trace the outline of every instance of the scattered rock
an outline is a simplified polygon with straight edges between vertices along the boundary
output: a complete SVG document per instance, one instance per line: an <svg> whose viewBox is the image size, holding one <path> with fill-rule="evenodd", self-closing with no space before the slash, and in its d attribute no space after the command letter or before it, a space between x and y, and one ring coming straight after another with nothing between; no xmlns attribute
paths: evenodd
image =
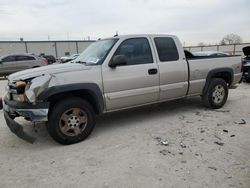
<svg viewBox="0 0 250 188"><path fill-rule="evenodd" d="M187 163L187 161L181 161L181 163Z"/></svg>
<svg viewBox="0 0 250 188"><path fill-rule="evenodd" d="M235 135L230 135L230 137L235 137Z"/></svg>
<svg viewBox="0 0 250 188"><path fill-rule="evenodd" d="M175 154L170 152L171 151L169 151L165 149L162 150L158 152L161 153L163 155L171 154L171 155L175 156Z"/></svg>
<svg viewBox="0 0 250 188"><path fill-rule="evenodd" d="M217 122L217 126L222 126L222 124L218 123Z"/></svg>
<svg viewBox="0 0 250 188"><path fill-rule="evenodd" d="M56 161L51 161L50 164L54 164L55 162Z"/></svg>
<svg viewBox="0 0 250 188"><path fill-rule="evenodd" d="M225 144L223 142L215 141L214 143L218 145L223 146Z"/></svg>
<svg viewBox="0 0 250 188"><path fill-rule="evenodd" d="M228 133L229 131L224 129L223 132Z"/></svg>
<svg viewBox="0 0 250 188"><path fill-rule="evenodd" d="M85 172L86 171L82 171L81 174L84 174Z"/></svg>
<svg viewBox="0 0 250 188"><path fill-rule="evenodd" d="M197 154L196 152L195 156L199 156L198 152Z"/></svg>
<svg viewBox="0 0 250 188"><path fill-rule="evenodd" d="M187 146L185 144L181 142L180 145L182 148L187 148Z"/></svg>
<svg viewBox="0 0 250 188"><path fill-rule="evenodd" d="M209 168L216 171L218 169L215 167L210 166L207 168Z"/></svg>
<svg viewBox="0 0 250 188"><path fill-rule="evenodd" d="M168 151L167 153L167 150L163 149L165 150L158 151L163 155L167 155Z"/></svg>
<svg viewBox="0 0 250 188"><path fill-rule="evenodd" d="M204 133L205 131L206 130L201 130L200 133Z"/></svg>
<svg viewBox="0 0 250 188"><path fill-rule="evenodd" d="M183 155L183 152L179 152L179 155Z"/></svg>

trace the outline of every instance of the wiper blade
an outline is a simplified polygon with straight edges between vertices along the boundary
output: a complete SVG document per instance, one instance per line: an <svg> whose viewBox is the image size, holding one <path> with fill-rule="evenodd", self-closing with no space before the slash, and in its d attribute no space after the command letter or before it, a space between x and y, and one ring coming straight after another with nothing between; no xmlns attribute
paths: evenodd
<svg viewBox="0 0 250 188"><path fill-rule="evenodd" d="M81 61L72 61L72 63L76 63L87 64L87 62Z"/></svg>

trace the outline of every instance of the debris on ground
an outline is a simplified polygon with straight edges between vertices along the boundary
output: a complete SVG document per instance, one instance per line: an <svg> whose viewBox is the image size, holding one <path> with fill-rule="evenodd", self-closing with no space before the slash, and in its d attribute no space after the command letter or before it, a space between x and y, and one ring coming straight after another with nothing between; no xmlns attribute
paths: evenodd
<svg viewBox="0 0 250 188"><path fill-rule="evenodd" d="M160 153L165 156L165 155L170 154L174 156L176 155L174 154L169 151L165 149L162 150L160 150L159 153Z"/></svg>
<svg viewBox="0 0 250 188"><path fill-rule="evenodd" d="M246 121L243 119L242 118L240 122L233 122L236 124L246 124Z"/></svg>
<svg viewBox="0 0 250 188"><path fill-rule="evenodd" d="M218 145L223 146L225 144L223 142L215 141L214 143Z"/></svg>
<svg viewBox="0 0 250 188"><path fill-rule="evenodd" d="M167 139L163 139L159 137L154 138L157 140L160 145L168 146L169 145L169 141Z"/></svg>
<svg viewBox="0 0 250 188"><path fill-rule="evenodd" d="M199 112L194 113L198 116L201 116L201 113Z"/></svg>
<svg viewBox="0 0 250 188"><path fill-rule="evenodd" d="M86 171L82 171L81 174L84 174L85 172Z"/></svg>
<svg viewBox="0 0 250 188"><path fill-rule="evenodd" d="M222 140L219 136L215 134L214 137L220 140Z"/></svg>
<svg viewBox="0 0 250 188"><path fill-rule="evenodd" d="M230 112L230 110L224 109L225 110L221 109L215 110L217 112Z"/></svg>
<svg viewBox="0 0 250 188"><path fill-rule="evenodd" d="M209 166L208 168L216 171L218 169L215 167Z"/></svg>
<svg viewBox="0 0 250 188"><path fill-rule="evenodd" d="M181 142L180 145L182 148L187 148L187 146L185 144Z"/></svg>
<svg viewBox="0 0 250 188"><path fill-rule="evenodd" d="M230 135L230 137L235 137L235 135Z"/></svg>
<svg viewBox="0 0 250 188"><path fill-rule="evenodd" d="M225 129L224 128L223 132L228 133L229 131Z"/></svg>
<svg viewBox="0 0 250 188"><path fill-rule="evenodd" d="M201 130L200 133L204 133L205 131L206 130Z"/></svg>
<svg viewBox="0 0 250 188"><path fill-rule="evenodd" d="M180 121L181 120L184 120L186 118L184 117L186 116L183 115L179 116Z"/></svg>

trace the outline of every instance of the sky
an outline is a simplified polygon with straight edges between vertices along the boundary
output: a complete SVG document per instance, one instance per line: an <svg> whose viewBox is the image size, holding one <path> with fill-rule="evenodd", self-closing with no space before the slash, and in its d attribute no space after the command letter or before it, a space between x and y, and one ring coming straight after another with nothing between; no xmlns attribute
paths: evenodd
<svg viewBox="0 0 250 188"><path fill-rule="evenodd" d="M130 34L172 34L177 35L186 46L191 45L196 45L201 42L208 44L214 44L219 43L223 36L232 33L240 35L244 42L250 42L250 4L249 0L39 0L0 0L0 40L19 40L21 36L25 40L72 40L95 39L113 36L117 31L119 35Z"/></svg>

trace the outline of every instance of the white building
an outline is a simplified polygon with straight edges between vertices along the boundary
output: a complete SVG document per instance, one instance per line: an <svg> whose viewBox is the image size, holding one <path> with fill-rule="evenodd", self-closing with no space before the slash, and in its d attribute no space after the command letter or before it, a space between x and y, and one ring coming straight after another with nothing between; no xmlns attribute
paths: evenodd
<svg viewBox="0 0 250 188"><path fill-rule="evenodd" d="M48 55L52 55L56 57L58 57L80 53L90 44L95 41L88 40L84 41L81 40L77 41L66 40L68 41L0 41L0 56L5 55L16 53L33 53L38 55L43 54Z"/></svg>

